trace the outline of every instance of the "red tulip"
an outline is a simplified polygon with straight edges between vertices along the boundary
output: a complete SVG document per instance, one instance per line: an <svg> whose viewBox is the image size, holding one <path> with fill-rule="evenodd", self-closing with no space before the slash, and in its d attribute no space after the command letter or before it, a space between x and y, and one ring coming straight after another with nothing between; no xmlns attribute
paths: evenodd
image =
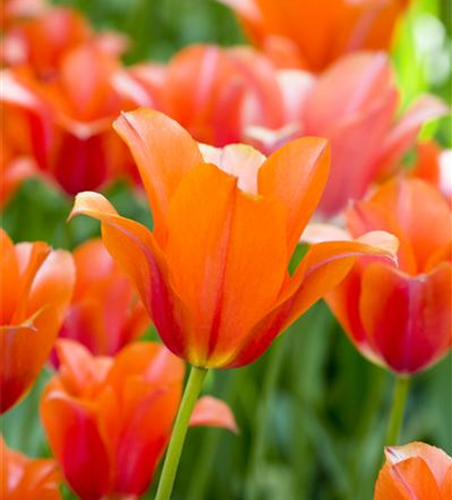
<svg viewBox="0 0 452 500"><path fill-rule="evenodd" d="M86 346L94 355L114 355L125 345L144 333L149 321L146 311L133 291L125 275L120 272L100 240L91 240L79 246L73 254L76 272L76 279L72 300L59 334L60 337L74 339Z"/></svg>
<svg viewBox="0 0 452 500"><path fill-rule="evenodd" d="M452 459L442 450L420 442L416 442L403 446L390 447L385 449L386 462L379 474L375 489L374 500L452 500Z"/></svg>
<svg viewBox="0 0 452 500"><path fill-rule="evenodd" d="M288 264L299 237L315 208L328 176L329 158L327 143L324 139L306 138L290 143L267 159L250 146L234 145L221 149L198 145L184 129L164 115L154 111L142 109L121 116L115 123L115 128L128 144L137 162L153 214L155 226L153 233L142 225L119 216L107 200L97 193L82 193L77 198L71 216L84 213L102 221L104 243L111 254L128 275L138 291L163 342L175 354L199 367L234 367L250 363L263 353L277 335L347 274L355 257L363 253L387 254L386 250L357 242L337 242L312 247L292 277L288 273Z"/></svg>
<svg viewBox="0 0 452 500"><path fill-rule="evenodd" d="M60 500L61 496L59 490L60 477L57 471L57 465L55 461L51 459L31 459L23 455L8 448L5 444L2 437L0 435L0 455L1 459L0 470L0 498L3 500Z"/></svg>
<svg viewBox="0 0 452 500"><path fill-rule="evenodd" d="M47 359L60 327L72 293L74 278L73 262L70 253L63 251L53 251L43 242L13 244L5 232L0 229L0 246L1 258L0 265L1 293L0 297L1 305L0 318L1 324L0 351L0 413L4 412L14 405L26 392L35 380Z"/></svg>
<svg viewBox="0 0 452 500"><path fill-rule="evenodd" d="M409 0L325 0L318 2L307 0L220 0L225 4L231 6L238 15L251 39L274 59L276 63L286 67L303 67L313 71L321 71L344 54L363 49L378 50L385 50L389 49L393 33L398 20L409 5Z"/></svg>
<svg viewBox="0 0 452 500"><path fill-rule="evenodd" d="M398 255L399 266L368 260L357 263L350 274L339 287L327 296L327 302L354 344L365 356L399 374L411 374L427 368L447 353L452 346L451 313L451 209L441 194L428 184L416 179L397 179L384 184L376 190L369 200L355 203L346 213L347 226L352 236L356 237L367 231L380 229L390 231L398 237L400 244Z"/></svg>
<svg viewBox="0 0 452 500"><path fill-rule="evenodd" d="M278 77L285 107L285 129L273 131L251 128L247 132L264 152L272 151L289 140L301 135L313 135L326 137L331 141L332 157L331 173L319 209L322 215L329 217L334 216L344 209L350 199L361 199L372 183L393 172L403 156L414 143L421 126L427 121L444 115L449 111L443 103L430 96L421 96L400 118L396 119L399 97L388 58L384 53L357 53L341 58L319 77L299 71L281 72Z"/></svg>
<svg viewBox="0 0 452 500"><path fill-rule="evenodd" d="M157 465L167 445L180 400L184 373L184 364L159 344L139 342L127 346L114 358L94 357L81 345L69 340L61 340L57 345L60 361L60 370L47 386L41 400L41 416L51 448L62 468L67 482L82 500L98 500L105 497L117 498L124 497L137 498L147 490ZM195 425L218 425L235 430L235 422L229 409L224 404L210 398L207 403L200 401L201 406L193 415Z"/></svg>

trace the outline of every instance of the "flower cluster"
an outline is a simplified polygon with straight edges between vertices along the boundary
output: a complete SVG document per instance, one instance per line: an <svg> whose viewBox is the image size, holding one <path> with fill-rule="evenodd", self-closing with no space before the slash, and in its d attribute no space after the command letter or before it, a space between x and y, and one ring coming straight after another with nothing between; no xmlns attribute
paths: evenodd
<svg viewBox="0 0 452 500"><path fill-rule="evenodd" d="M285 0L221 0L234 10L252 44L226 48L213 44L195 44L182 48L166 62L144 61L126 66L122 57L132 44L124 34L98 30L79 12L67 6L53 6L37 0L6 0L2 6L1 92L2 129L0 206L6 215L25 179L36 177L74 202L68 220L81 214L100 221L101 238L69 242L70 250L53 250L45 241L16 242L0 228L1 327L0 348L0 413L14 414L44 369L48 383L37 396L43 429L53 458L31 459L9 448L1 437L1 498L59 500L61 483L83 500L138 499L148 492L165 456L155 499L169 500L188 426L207 425L240 432L228 404L211 396L199 396L208 370L240 368L259 359L283 332L323 297L347 336L367 360L391 372L398 380L386 443L386 462L376 482L375 500L451 500L452 461L442 450L418 442L398 447L408 380L448 355L452 345L451 172L450 153L433 140L421 142L417 139L423 125L449 113L445 102L425 93L400 110L401 96L389 54L395 29L409 7L409 0L327 0L320 2ZM120 215L108 198L108 187L123 179L130 196L148 204L153 219L148 224ZM415 160L409 168L404 157L414 151ZM185 363L191 366L184 391ZM255 498L253 480L247 498Z"/></svg>

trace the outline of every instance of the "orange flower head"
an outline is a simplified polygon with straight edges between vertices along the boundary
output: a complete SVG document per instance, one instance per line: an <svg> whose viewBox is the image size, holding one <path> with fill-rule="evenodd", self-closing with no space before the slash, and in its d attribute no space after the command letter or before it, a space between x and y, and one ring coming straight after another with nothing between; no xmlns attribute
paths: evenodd
<svg viewBox="0 0 452 500"><path fill-rule="evenodd" d="M118 34L108 33L96 34L84 16L77 11L68 7L48 7L41 6L32 17L27 16L17 17L10 24L2 41L2 61L9 66L28 66L39 80L50 80L59 72L62 61L67 53L84 44L92 44L107 53L114 55L120 55L127 46L126 38ZM9 1L13 5L19 2Z"/></svg>
<svg viewBox="0 0 452 500"><path fill-rule="evenodd" d="M237 144L220 149L197 144L181 126L161 113L144 108L121 116L113 125L129 146L136 161L147 193L154 220L153 232L137 222L121 217L104 197L95 193L82 193L77 196L72 215L85 214L102 221L103 241L113 257L128 275L138 291L163 342L175 354L195 365L205 367L233 367L250 363L263 353L277 335L347 274L356 256L363 253L390 254L390 250L376 247L361 241L336 242L313 246L291 277L288 271L288 265L301 233L317 205L328 175L329 153L326 140L316 138L303 138L288 144L267 159L251 147ZM388 235L378 233L386 242L395 243Z"/></svg>
<svg viewBox="0 0 452 500"><path fill-rule="evenodd" d="M139 497L147 490L157 465L167 445L180 400L184 373L184 364L160 344L140 342L128 345L115 358L103 357L93 357L85 347L71 340L60 340L57 345L60 362L60 370L49 383L42 396L40 410L43 423L51 448L62 469L67 482L81 500L99 500L106 497ZM225 427L235 431L235 421L228 407L213 398L201 399L193 415L192 425L211 425Z"/></svg>
<svg viewBox="0 0 452 500"><path fill-rule="evenodd" d="M76 272L76 279L72 300L59 334L60 337L73 339L83 344L95 355L114 355L125 345L144 333L149 323L149 319L145 309L134 292L127 278L118 268L100 240L91 240L79 246L73 253Z"/></svg>
<svg viewBox="0 0 452 500"><path fill-rule="evenodd" d="M43 242L13 244L7 234L0 228L0 250L1 254L0 267L1 288L0 301L1 305L0 318L1 331L0 344L0 412L3 413L17 403L31 386L47 359L56 337L71 297L74 280L74 269L71 255L64 251L53 251Z"/></svg>
<svg viewBox="0 0 452 500"><path fill-rule="evenodd" d="M280 127L282 123L282 103L273 65L264 55L248 47L238 47L226 49L214 45L200 44L187 47L178 52L166 65L144 64L131 68L130 74L147 92L151 100L151 107L163 112L181 124L197 141L216 146L239 142L243 134L244 121L252 119L267 127Z"/></svg>
<svg viewBox="0 0 452 500"><path fill-rule="evenodd" d="M0 497L4 500L61 500L61 496L59 490L60 476L57 470L57 463L51 459L31 459L15 451L8 448L0 435L0 455L1 459L0 470Z"/></svg>
<svg viewBox="0 0 452 500"><path fill-rule="evenodd" d="M238 15L251 39L274 59L275 63L287 67L302 67L316 72L324 69L342 55L362 49L377 50L388 50L398 21L409 4L410 0L325 0L321 1L299 0L220 0L225 4L231 6Z"/></svg>
<svg viewBox="0 0 452 500"><path fill-rule="evenodd" d="M399 266L367 259L356 264L347 279L327 297L327 302L352 341L362 353L372 360L399 374L411 374L429 367L448 352L452 344L451 313L451 247L452 235L450 206L435 188L420 180L401 177L390 181L378 188L368 200L356 203L346 211L347 226L352 236L356 237L369 230L386 230L396 235L400 243L398 254Z"/></svg>
<svg viewBox="0 0 452 500"><path fill-rule="evenodd" d="M386 462L379 474L375 489L374 500L452 500L452 458L440 449L420 442L414 442L403 446L388 447L385 451Z"/></svg>

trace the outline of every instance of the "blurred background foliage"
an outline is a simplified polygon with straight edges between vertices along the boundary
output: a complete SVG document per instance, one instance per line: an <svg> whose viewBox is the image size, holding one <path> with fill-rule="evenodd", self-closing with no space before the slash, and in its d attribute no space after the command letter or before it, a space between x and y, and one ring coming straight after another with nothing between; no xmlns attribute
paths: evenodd
<svg viewBox="0 0 452 500"><path fill-rule="evenodd" d="M319 303L287 331L256 364L234 371L219 371L209 376L205 391L228 400L236 415L240 429L238 437L215 429L197 429L190 431L173 499L179 500L370 500L376 474L382 459L381 454L393 382L389 374L365 361L351 345L323 303ZM246 42L238 24L229 9L211 0L65 0L57 3L70 4L85 12L98 28L119 29L131 38L133 44L124 62L131 63L148 59L164 61L183 46L196 42L211 42L227 45ZM451 0L419 0L414 2L399 32L393 51L393 58L404 107L417 95L429 91L451 102ZM98 234L98 224L83 217L64 223L73 201L37 180L31 180L24 184L4 214L3 223L15 241L44 239L57 247L72 248L88 238ZM450 356L434 368L417 377L412 386L402 441L423 440L452 452L452 361ZM37 416L39 396L51 373L45 370L32 393L2 420L3 429L9 444L33 456L41 456L49 453ZM151 224L151 217L144 201L133 197L124 185L118 184L105 193L123 215ZM425 138L434 135L444 146L451 147L451 120L443 120L423 132ZM253 498L248 492L254 482L259 496Z"/></svg>

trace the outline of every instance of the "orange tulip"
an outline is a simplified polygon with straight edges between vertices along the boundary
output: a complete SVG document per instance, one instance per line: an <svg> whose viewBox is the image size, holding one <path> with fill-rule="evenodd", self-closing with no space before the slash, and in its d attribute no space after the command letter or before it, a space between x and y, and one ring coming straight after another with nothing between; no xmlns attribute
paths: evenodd
<svg viewBox="0 0 452 500"><path fill-rule="evenodd" d="M0 316L1 324L0 351L0 413L4 412L13 406L26 392L35 380L47 359L61 325L65 311L70 300L74 279L74 271L71 255L64 251L52 251L44 242L13 244L5 232L0 229L0 245L1 259L0 263L1 293L0 297L1 309Z"/></svg>
<svg viewBox="0 0 452 500"><path fill-rule="evenodd" d="M451 282L452 278L451 247L452 236L450 207L441 194L428 184L417 179L401 179L390 181L378 188L369 200L355 203L346 213L347 226L352 236L356 237L370 230L387 230L396 235L400 242L398 254L399 267L369 259L355 264L354 269L339 287L327 296L327 302L355 346L368 358L399 374L411 374L427 368L447 353L452 346L451 312Z"/></svg>
<svg viewBox="0 0 452 500"><path fill-rule="evenodd" d="M41 402L41 416L51 448L62 468L67 482L82 500L97 500L104 498L140 497L146 491L159 461L166 447L180 400L184 373L184 364L160 344L139 342L129 345L114 358L94 357L81 345L71 340L61 340L57 345L61 368L45 389ZM235 421L228 407L212 398L200 401L200 405L193 415L193 424L222 426L235 431Z"/></svg>
<svg viewBox="0 0 452 500"><path fill-rule="evenodd" d="M133 153L146 189L155 224L153 233L137 222L119 216L107 200L97 193L82 193L77 196L72 215L87 214L102 221L103 242L111 254L128 275L138 291L163 342L175 354L199 367L234 367L250 363L263 353L276 336L329 290L344 278L356 256L365 253L387 254L391 252L360 242L335 242L312 247L292 277L288 273L288 264L300 235L316 207L328 175L329 153L325 139L306 138L290 143L267 159L250 146L233 145L220 149L198 145L184 129L168 117L155 111L142 109L121 115L114 125Z"/></svg>
<svg viewBox="0 0 452 500"><path fill-rule="evenodd" d="M374 500L452 500L452 459L442 450L420 442L415 442L404 446L389 447L385 449L386 462L379 474L375 489Z"/></svg>
<svg viewBox="0 0 452 500"><path fill-rule="evenodd" d="M227 5L231 6L238 15L251 39L279 63L291 67L302 67L316 72L324 69L342 55L351 52L364 49L388 51L397 22L409 4L410 0L326 0L315 2L308 0L219 0Z"/></svg>
<svg viewBox="0 0 452 500"><path fill-rule="evenodd" d="M6 32L2 44L2 61L9 66L20 66L25 65L32 68L34 74L40 79L47 80L53 78L54 74L58 72L63 59L67 53L76 48L87 43L91 44L105 52L114 55L120 55L128 45L125 37L117 34L107 33L95 34L85 17L75 10L68 7L47 7L41 6L30 19L23 11L21 17L16 16ZM26 10L26 6L22 10Z"/></svg>
<svg viewBox="0 0 452 500"><path fill-rule="evenodd" d="M31 459L23 455L8 448L5 444L2 437L0 435L0 455L1 459L0 470L0 498L3 500L60 500L61 496L59 492L59 487L60 477L57 471L57 465L55 461L51 459Z"/></svg>
<svg viewBox="0 0 452 500"><path fill-rule="evenodd" d="M452 150L441 150L440 146L433 141L422 143L417 146L417 160L414 167L411 171L411 175L424 180L435 186L449 202L452 202Z"/></svg>
<svg viewBox="0 0 452 500"><path fill-rule="evenodd" d="M144 64L131 68L130 75L141 84L150 97L150 106L168 115L189 131L196 140L215 146L223 146L230 143L239 142L243 135L243 125L245 121L253 119L263 126L270 127L282 127L282 102L273 66L266 57L247 47L239 47L227 49L212 45L192 45L178 52L167 65ZM252 118L247 116L252 108Z"/></svg>
<svg viewBox="0 0 452 500"><path fill-rule="evenodd" d="M331 173L322 199L318 211L325 217L331 217L340 213L351 199L361 199L372 184L391 174L399 165L404 154L414 145L421 126L428 121L446 114L450 111L442 102L429 95L422 96L415 101L401 117L396 118L399 97L389 59L386 54L361 52L342 57L326 71L318 76L300 71L281 71L277 76L285 105L282 129L270 130L248 126L248 134L254 144L265 153L271 152L289 140L304 135L326 136L331 142L332 158ZM353 97L344 100L344 95Z"/></svg>
<svg viewBox="0 0 452 500"><path fill-rule="evenodd" d="M59 334L60 337L71 338L85 345L94 355L114 355L125 345L144 333L149 323L148 315L138 298L133 292L131 285L126 277L117 267L100 240L91 240L79 246L73 253L76 272L76 279L72 300Z"/></svg>

